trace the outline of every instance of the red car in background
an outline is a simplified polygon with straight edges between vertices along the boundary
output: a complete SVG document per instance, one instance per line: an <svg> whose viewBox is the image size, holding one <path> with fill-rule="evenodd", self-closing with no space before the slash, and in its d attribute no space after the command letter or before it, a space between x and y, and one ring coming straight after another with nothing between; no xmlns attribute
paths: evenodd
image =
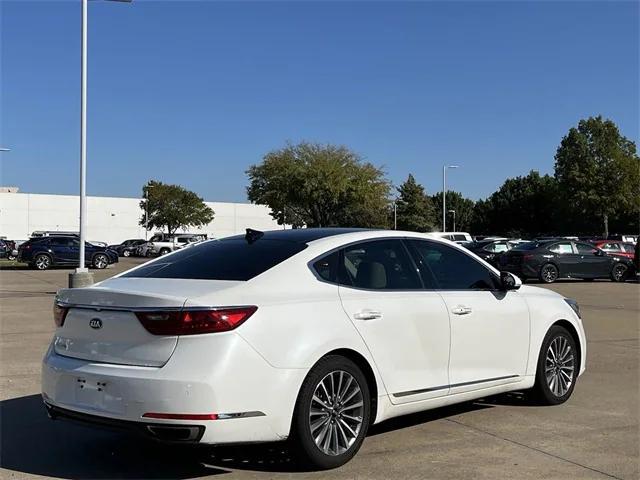
<svg viewBox="0 0 640 480"><path fill-rule="evenodd" d="M607 254L625 257L631 259L635 258L634 257L635 244L624 242L612 240L598 240L590 242L598 248L606 252Z"/></svg>

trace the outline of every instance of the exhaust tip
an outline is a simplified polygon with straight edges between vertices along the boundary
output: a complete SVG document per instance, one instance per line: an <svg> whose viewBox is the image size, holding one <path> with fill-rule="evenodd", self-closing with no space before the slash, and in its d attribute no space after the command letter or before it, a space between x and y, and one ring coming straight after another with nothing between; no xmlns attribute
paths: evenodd
<svg viewBox="0 0 640 480"><path fill-rule="evenodd" d="M204 432L204 426L174 425L147 425L146 430L151 437L158 440L168 442L194 442L199 440L202 436Z"/></svg>

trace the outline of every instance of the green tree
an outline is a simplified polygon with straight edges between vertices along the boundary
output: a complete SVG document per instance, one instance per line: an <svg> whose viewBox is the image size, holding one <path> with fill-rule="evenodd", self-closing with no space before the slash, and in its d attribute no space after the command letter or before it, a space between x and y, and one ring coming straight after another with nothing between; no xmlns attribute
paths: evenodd
<svg viewBox="0 0 640 480"><path fill-rule="evenodd" d="M461 193L447 190L446 194L447 224L447 231L453 231L453 213L449 210L455 210L455 227L457 231L470 231L474 218L474 209L475 201L464 197ZM431 198L437 218L442 219L442 192L433 195ZM438 228L442 228L441 221L437 222Z"/></svg>
<svg viewBox="0 0 640 480"><path fill-rule="evenodd" d="M147 229L159 228L172 235L179 229L185 229L189 227L198 227L210 223L214 217L214 211L204 203L203 199L196 194L178 185L165 184L151 179L143 188L143 200L139 203L143 213L139 223L143 226L147 225Z"/></svg>
<svg viewBox="0 0 640 480"><path fill-rule="evenodd" d="M555 179L548 175L541 176L538 172L532 170L528 175L507 179L500 188L485 201L476 205L476 218L483 216L486 222L483 229L475 232L480 233L490 233L516 237L528 237L543 234L553 234L558 233L555 223L558 205L557 198L557 187Z"/></svg>
<svg viewBox="0 0 640 480"><path fill-rule="evenodd" d="M298 227L327 227L332 226L369 227L388 227L388 220L390 183L385 179L383 171L368 162L364 162L360 156L343 146L302 142L296 145L289 144L264 156L262 163L250 167L247 172L250 182L246 192L251 202L270 206L272 217L280 224L286 223Z"/></svg>
<svg viewBox="0 0 640 480"><path fill-rule="evenodd" d="M397 228L403 230L421 232L428 232L433 229L434 221L434 213L430 198L425 192L424 187L416 182L412 174L409 174L407 180L396 189L399 195L396 201L396 210Z"/></svg>
<svg viewBox="0 0 640 480"><path fill-rule="evenodd" d="M618 127L610 120L598 116L582 120L563 138L555 156L555 175L558 185L568 204L574 208L577 215L594 215L601 219L605 237L609 232L609 218L613 215L625 211L637 212L640 208L640 160L636 152L635 144L620 134Z"/></svg>

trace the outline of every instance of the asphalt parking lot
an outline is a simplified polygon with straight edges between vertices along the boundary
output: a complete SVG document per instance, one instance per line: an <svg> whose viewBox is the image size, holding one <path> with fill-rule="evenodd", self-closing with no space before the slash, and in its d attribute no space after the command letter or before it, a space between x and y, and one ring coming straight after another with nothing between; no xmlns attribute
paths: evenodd
<svg viewBox="0 0 640 480"><path fill-rule="evenodd" d="M639 353L640 285L636 283L616 284L609 282L560 282L549 287L580 302L588 338L588 370L580 379L570 401L558 407L529 406L520 394L511 394L395 419L373 426L359 454L347 466L328 472L305 472L298 469L283 445L181 448L160 445L116 432L101 431L48 419L39 396L40 361L54 331L51 308L56 290L66 286L68 270L35 271L0 265L0 478L54 477L65 478L198 478L222 474L227 478L374 478L459 479L543 478L562 479L639 478ZM95 274L98 281L141 261L123 259L120 264Z"/></svg>

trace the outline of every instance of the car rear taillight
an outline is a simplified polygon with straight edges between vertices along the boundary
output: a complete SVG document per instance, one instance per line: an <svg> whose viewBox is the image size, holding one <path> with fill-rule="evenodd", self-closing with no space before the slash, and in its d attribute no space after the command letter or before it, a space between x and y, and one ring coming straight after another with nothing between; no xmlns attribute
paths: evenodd
<svg viewBox="0 0 640 480"><path fill-rule="evenodd" d="M533 254L525 254L523 257L523 261L526 261L531 260L535 257L534 256Z"/></svg>
<svg viewBox="0 0 640 480"><path fill-rule="evenodd" d="M57 327L63 327L65 319L69 309L65 307L60 306L57 302L54 301L53 308L53 312L54 322Z"/></svg>
<svg viewBox="0 0 640 480"><path fill-rule="evenodd" d="M31 249L31 245L29 244L25 244L20 247L23 250L29 250Z"/></svg>
<svg viewBox="0 0 640 480"><path fill-rule="evenodd" d="M155 335L168 335L173 336L225 332L235 329L244 322L257 310L256 306L239 307L212 309L191 309L179 311L172 311L136 312L136 315L146 330Z"/></svg>

